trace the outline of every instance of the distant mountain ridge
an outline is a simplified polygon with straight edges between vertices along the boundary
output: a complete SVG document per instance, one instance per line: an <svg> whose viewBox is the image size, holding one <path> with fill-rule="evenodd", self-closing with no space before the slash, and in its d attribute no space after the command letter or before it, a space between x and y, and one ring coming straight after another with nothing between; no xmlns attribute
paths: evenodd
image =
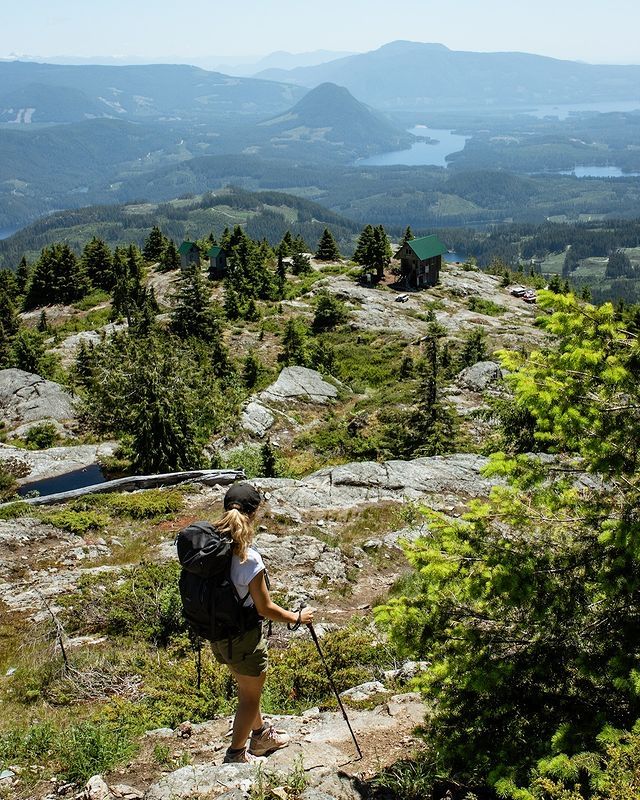
<svg viewBox="0 0 640 800"><path fill-rule="evenodd" d="M538 104L637 99L640 95L640 66L605 66L566 61L526 53L510 52L488 53L453 51L441 44L397 41L387 44L376 50L339 59L323 64L291 70L268 70L258 73L257 77L312 87L328 81L344 86L362 101L384 110L424 110L438 108L469 108L514 107Z"/></svg>
<svg viewBox="0 0 640 800"><path fill-rule="evenodd" d="M275 114L287 108L304 94L304 90L295 86L250 78L234 77L190 66L161 64L132 66L60 65L13 61L0 63L0 122L75 122L100 116L132 120L155 121L207 121L231 115L262 115ZM26 109L31 109L27 120L24 115Z"/></svg>

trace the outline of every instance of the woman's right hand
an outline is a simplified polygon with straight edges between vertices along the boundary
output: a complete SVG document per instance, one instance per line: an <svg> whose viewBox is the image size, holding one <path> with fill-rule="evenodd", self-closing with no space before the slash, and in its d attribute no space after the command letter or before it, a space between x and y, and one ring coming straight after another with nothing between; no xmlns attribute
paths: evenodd
<svg viewBox="0 0 640 800"><path fill-rule="evenodd" d="M314 612L315 614L316 609L312 607L304 607L300 613L300 623L306 625L310 624L313 620Z"/></svg>

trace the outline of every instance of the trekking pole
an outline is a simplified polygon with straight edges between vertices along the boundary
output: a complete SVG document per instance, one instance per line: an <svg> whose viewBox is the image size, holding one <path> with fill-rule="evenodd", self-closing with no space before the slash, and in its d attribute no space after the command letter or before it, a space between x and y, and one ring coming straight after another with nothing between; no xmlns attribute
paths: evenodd
<svg viewBox="0 0 640 800"><path fill-rule="evenodd" d="M332 677L319 643L318 638L312 623L306 623L318 652L326 673L329 682L338 702L343 717L347 725L357 751L359 759L363 759L363 755L351 725L347 715L346 711Z"/></svg>

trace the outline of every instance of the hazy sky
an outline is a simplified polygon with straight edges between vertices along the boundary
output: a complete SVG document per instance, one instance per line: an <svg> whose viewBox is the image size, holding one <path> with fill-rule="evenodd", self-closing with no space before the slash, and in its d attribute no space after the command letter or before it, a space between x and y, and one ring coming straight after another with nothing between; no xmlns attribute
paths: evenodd
<svg viewBox="0 0 640 800"><path fill-rule="evenodd" d="M516 50L595 63L640 63L640 2L636 0L437 0L227 0L180 0L170 3L154 0L21 0L6 0L0 28L0 58L13 54L45 56L65 55L86 57L99 55L140 56L148 59L173 57L184 62L200 57L260 56L278 49L298 53L317 49L367 51L395 39L443 43L451 49L485 51Z"/></svg>

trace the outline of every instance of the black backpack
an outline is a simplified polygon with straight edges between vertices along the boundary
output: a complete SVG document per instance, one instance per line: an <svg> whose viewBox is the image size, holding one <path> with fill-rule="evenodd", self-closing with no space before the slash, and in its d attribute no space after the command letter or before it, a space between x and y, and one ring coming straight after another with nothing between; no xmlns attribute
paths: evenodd
<svg viewBox="0 0 640 800"><path fill-rule="evenodd" d="M262 620L254 606L243 606L248 594L241 599L231 579L230 574L233 545L232 541L222 536L214 526L207 522L193 522L179 532L176 539L178 558L182 567L179 586L183 607L183 613L196 635L210 641L230 640L255 627Z"/></svg>

